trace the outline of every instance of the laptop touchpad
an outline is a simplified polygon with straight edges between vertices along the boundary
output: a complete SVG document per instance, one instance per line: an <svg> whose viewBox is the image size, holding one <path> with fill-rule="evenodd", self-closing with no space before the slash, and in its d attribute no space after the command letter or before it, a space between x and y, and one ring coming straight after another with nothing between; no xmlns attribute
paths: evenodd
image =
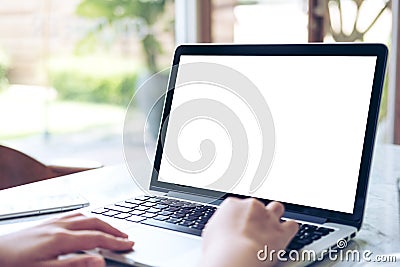
<svg viewBox="0 0 400 267"><path fill-rule="evenodd" d="M129 235L129 239L135 242L133 250L134 251L121 253L117 252L111 252L107 250L102 250L101 254L110 259L131 264L137 264L141 266L197 266L201 251L201 238L196 236L192 236L159 228L144 226L146 225L138 225L124 231Z"/></svg>

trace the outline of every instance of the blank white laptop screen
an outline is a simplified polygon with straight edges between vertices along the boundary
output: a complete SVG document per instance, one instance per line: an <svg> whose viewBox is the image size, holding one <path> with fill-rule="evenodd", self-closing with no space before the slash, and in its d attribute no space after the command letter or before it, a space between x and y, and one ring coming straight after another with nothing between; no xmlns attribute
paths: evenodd
<svg viewBox="0 0 400 267"><path fill-rule="evenodd" d="M203 98L211 99L224 104L234 111L246 130L248 138L248 165L240 182L229 193L252 196L319 208L349 213L353 212L357 184L376 61L376 57L358 56L193 56L185 55L180 57L180 64L200 62L215 63L227 66L246 76L258 89L268 105L273 119L275 135L275 151L266 181L251 195L248 189L256 171L263 148L258 125L251 110L241 98L218 85L210 83L191 83L175 89L169 122L174 122L174 110L182 104L192 100ZM182 171L163 157L160 166L159 181L213 190L209 185L225 171L229 164L232 154L232 141L221 122L199 117L192 120L181 128L178 140L170 140L167 130L164 143L177 142L182 155L188 160L195 161L201 157L199 146L202 140L209 139L215 144L216 155L211 166L202 172L187 173ZM177 85L182 78L178 68Z"/></svg>

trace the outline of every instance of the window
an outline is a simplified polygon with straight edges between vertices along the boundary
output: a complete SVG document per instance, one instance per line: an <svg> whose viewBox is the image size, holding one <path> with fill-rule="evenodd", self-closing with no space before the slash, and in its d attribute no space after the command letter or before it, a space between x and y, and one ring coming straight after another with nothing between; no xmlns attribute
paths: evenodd
<svg viewBox="0 0 400 267"><path fill-rule="evenodd" d="M384 43L390 47L391 43L392 23L392 1L387 0L277 0L239 1L231 0L212 0L212 10L210 33L212 42L257 43L294 43L317 42L375 42ZM390 142L391 130L389 126L393 119L388 112L389 78L388 74L384 87L379 123L378 140L382 142ZM400 137L400 126L398 132Z"/></svg>
<svg viewBox="0 0 400 267"><path fill-rule="evenodd" d="M22 0L10 1L0 0L0 112L7 115L0 118L0 142L28 153L46 162L58 157L77 157L99 161L104 164L123 162L121 136L126 107L134 93L144 73L157 71L169 65L174 46L174 2L170 0L146 1L131 1L43 0Z"/></svg>

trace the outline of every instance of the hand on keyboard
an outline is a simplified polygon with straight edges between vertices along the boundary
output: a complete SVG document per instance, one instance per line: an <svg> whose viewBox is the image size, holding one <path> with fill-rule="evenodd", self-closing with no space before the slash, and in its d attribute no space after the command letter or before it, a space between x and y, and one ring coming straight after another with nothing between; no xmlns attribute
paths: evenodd
<svg viewBox="0 0 400 267"><path fill-rule="evenodd" d="M237 266L272 266L275 262L268 260L262 261L257 258L257 252L264 249L267 244L269 251L274 250L278 251L285 248L298 230L298 225L293 221L280 222L280 219L284 212L284 208L282 204L274 202L265 207L264 204L254 199L248 199L242 200L231 198L224 201L206 226L203 232L203 243L204 261L201 266L211 267L224 266L236 267Z"/></svg>
<svg viewBox="0 0 400 267"><path fill-rule="evenodd" d="M29 266L33 267L46 266L62 267L73 266L105 266L105 262L101 256L89 255L80 255L63 259L58 259L58 256L83 250L89 250L98 247L114 250L128 250L132 248L133 242L128 240L126 235L110 225L96 218L92 218L86 217L81 214L71 214L61 218L52 220L24 230L6 235L0 237L0 266L16 267L19 266Z"/></svg>

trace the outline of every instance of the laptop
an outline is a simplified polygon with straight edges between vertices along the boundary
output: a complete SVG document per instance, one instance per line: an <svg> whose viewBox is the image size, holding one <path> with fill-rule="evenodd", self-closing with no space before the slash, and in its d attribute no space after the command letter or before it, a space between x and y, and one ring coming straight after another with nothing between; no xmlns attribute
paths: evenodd
<svg viewBox="0 0 400 267"><path fill-rule="evenodd" d="M318 259L281 262L282 265L302 266L317 260L329 250L344 248L343 243L355 237L362 224L387 56L387 49L383 44L347 43L340 44L260 45L182 45L176 49L170 74L150 184L149 193L94 210L95 215L112 223L126 232L135 243L134 251L121 253L104 250L98 251L107 258L136 266L196 266L201 253L201 232L207 222L223 200L230 196L241 198L254 197L266 204L273 200L282 202L286 209L283 219L296 220L300 225L300 230L287 248L286 252L310 250L314 251Z"/></svg>

